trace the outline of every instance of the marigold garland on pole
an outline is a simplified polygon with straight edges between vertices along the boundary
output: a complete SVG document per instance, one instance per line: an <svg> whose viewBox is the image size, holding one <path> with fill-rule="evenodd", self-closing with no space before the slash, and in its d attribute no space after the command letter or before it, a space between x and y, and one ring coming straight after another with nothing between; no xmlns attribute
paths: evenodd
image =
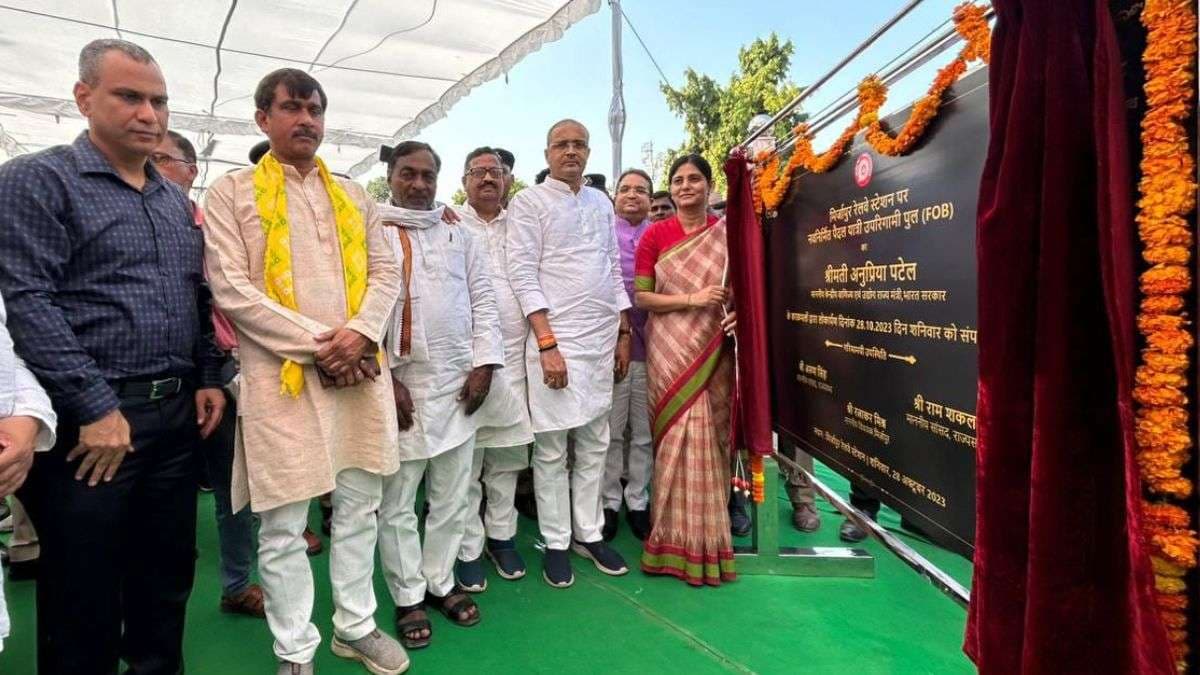
<svg viewBox="0 0 1200 675"><path fill-rule="evenodd" d="M1194 0L1147 0L1140 19L1147 30L1147 43L1143 58L1147 111L1141 123L1142 157L1137 222L1147 269L1140 277L1142 299L1137 324L1146 343L1135 381L1137 459L1147 497L1143 505L1145 539L1150 546L1160 613L1179 668L1183 672L1190 649L1187 640L1187 572L1196 567L1199 544L1190 513L1177 503L1193 494L1194 483L1182 474L1193 446L1186 392L1193 344L1192 323L1186 318L1184 294L1192 289L1191 256L1194 235L1188 219L1196 207L1195 167L1185 123L1190 116L1194 94L1197 29Z"/></svg>

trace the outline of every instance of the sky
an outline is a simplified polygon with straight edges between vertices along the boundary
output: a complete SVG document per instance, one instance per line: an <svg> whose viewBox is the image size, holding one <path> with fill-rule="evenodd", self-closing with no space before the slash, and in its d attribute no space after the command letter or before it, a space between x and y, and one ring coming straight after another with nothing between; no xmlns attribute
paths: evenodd
<svg viewBox="0 0 1200 675"><path fill-rule="evenodd" d="M506 76L476 88L444 118L424 130L417 138L431 144L444 160L437 196L446 202L461 185L462 161L470 150L481 145L498 145L516 153L516 175L530 184L544 165L545 131L556 120L569 116L580 120L590 129L592 150L587 172L612 173L612 152L606 121L612 93L611 36L612 13L607 0L599 11L571 27L560 41L548 44L519 63ZM905 0L869 0L858 2L826 0L622 0L622 7L672 86L681 86L687 67L725 83L736 70L738 48L773 32L794 43L791 80L803 86L817 80L909 1ZM622 23L626 120L622 151L622 166L644 168L642 146L651 142L657 153L684 141L682 120L669 111L659 87L662 78L627 24ZM813 113L850 90L863 76L876 71L948 19L958 0L927 0L805 102L804 108ZM949 51L896 86L885 112L912 101L931 81L933 70L951 59ZM381 166L361 180L384 173Z"/></svg>

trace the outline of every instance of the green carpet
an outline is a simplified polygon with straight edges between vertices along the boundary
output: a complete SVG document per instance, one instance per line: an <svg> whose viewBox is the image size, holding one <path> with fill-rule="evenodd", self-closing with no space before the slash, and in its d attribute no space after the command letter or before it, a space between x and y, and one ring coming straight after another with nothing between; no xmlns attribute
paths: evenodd
<svg viewBox="0 0 1200 675"><path fill-rule="evenodd" d="M862 544L876 556L877 578L864 580L744 576L719 588L696 589L670 578L650 578L636 571L619 578L607 577L575 556L576 584L568 590L552 589L541 581L535 523L522 519L519 544L532 573L516 583L491 575L487 592L477 597L485 620L473 628L460 628L434 615L434 640L430 648L412 653L414 673L455 673L476 670L489 673L569 672L648 673L662 672L713 673L969 673L974 670L960 650L966 612L872 540ZM199 542L200 556L189 612L186 645L188 673L204 675L273 674L270 636L264 621L224 615L218 611L219 586L211 495L200 496ZM0 656L0 674L34 674L34 586L26 582L6 584L14 630ZM326 553L313 559L317 582L316 618L325 642L317 657L318 673L363 673L360 666L335 658L327 649L332 624ZM969 583L970 563L900 531L908 543L964 584ZM784 542L793 545L836 545L840 516L821 501L823 530L808 536L789 530ZM391 604L385 586L377 575L378 620L381 627L392 633ZM616 545L634 567L640 544L623 528ZM846 482L822 466L817 469L822 480L845 494ZM898 532L898 516L886 508L880 521ZM779 500L781 524L791 523L786 500Z"/></svg>

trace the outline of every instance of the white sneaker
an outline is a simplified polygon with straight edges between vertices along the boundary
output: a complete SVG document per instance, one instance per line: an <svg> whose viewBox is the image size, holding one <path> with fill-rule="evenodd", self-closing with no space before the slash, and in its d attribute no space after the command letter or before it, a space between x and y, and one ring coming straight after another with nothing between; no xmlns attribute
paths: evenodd
<svg viewBox="0 0 1200 675"><path fill-rule="evenodd" d="M331 651L339 657L360 661L367 670L375 675L399 675L407 671L410 665L409 657L398 641L376 629L362 638L352 641L344 640L335 635L331 643Z"/></svg>
<svg viewBox="0 0 1200 675"><path fill-rule="evenodd" d="M276 675L314 675L315 671L314 665L312 661L302 664L286 661L281 661L276 671Z"/></svg>

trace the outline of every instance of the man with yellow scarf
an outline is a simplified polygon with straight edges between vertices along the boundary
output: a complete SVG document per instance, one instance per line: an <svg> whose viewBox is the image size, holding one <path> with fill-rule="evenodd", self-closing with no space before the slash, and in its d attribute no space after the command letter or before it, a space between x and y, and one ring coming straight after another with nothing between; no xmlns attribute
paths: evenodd
<svg viewBox="0 0 1200 675"><path fill-rule="evenodd" d="M332 650L339 656L360 661L373 674L394 674L406 671L410 661L400 644L377 629L373 616L376 606L372 580L383 477L399 469L397 420L390 377L380 375L378 345L400 289L400 272L383 237L375 207L360 185L333 177L316 152L322 141L327 97L319 83L302 70L280 69L266 76L255 91L256 122L270 140L270 151L255 165L224 175L209 188L206 204L207 267L214 299L238 332L241 359L240 414L233 483L233 509L248 504L260 517L259 568L280 674L311 674L320 636L311 619L314 590L303 535L312 498L333 490L333 532L329 567L335 608Z"/></svg>

